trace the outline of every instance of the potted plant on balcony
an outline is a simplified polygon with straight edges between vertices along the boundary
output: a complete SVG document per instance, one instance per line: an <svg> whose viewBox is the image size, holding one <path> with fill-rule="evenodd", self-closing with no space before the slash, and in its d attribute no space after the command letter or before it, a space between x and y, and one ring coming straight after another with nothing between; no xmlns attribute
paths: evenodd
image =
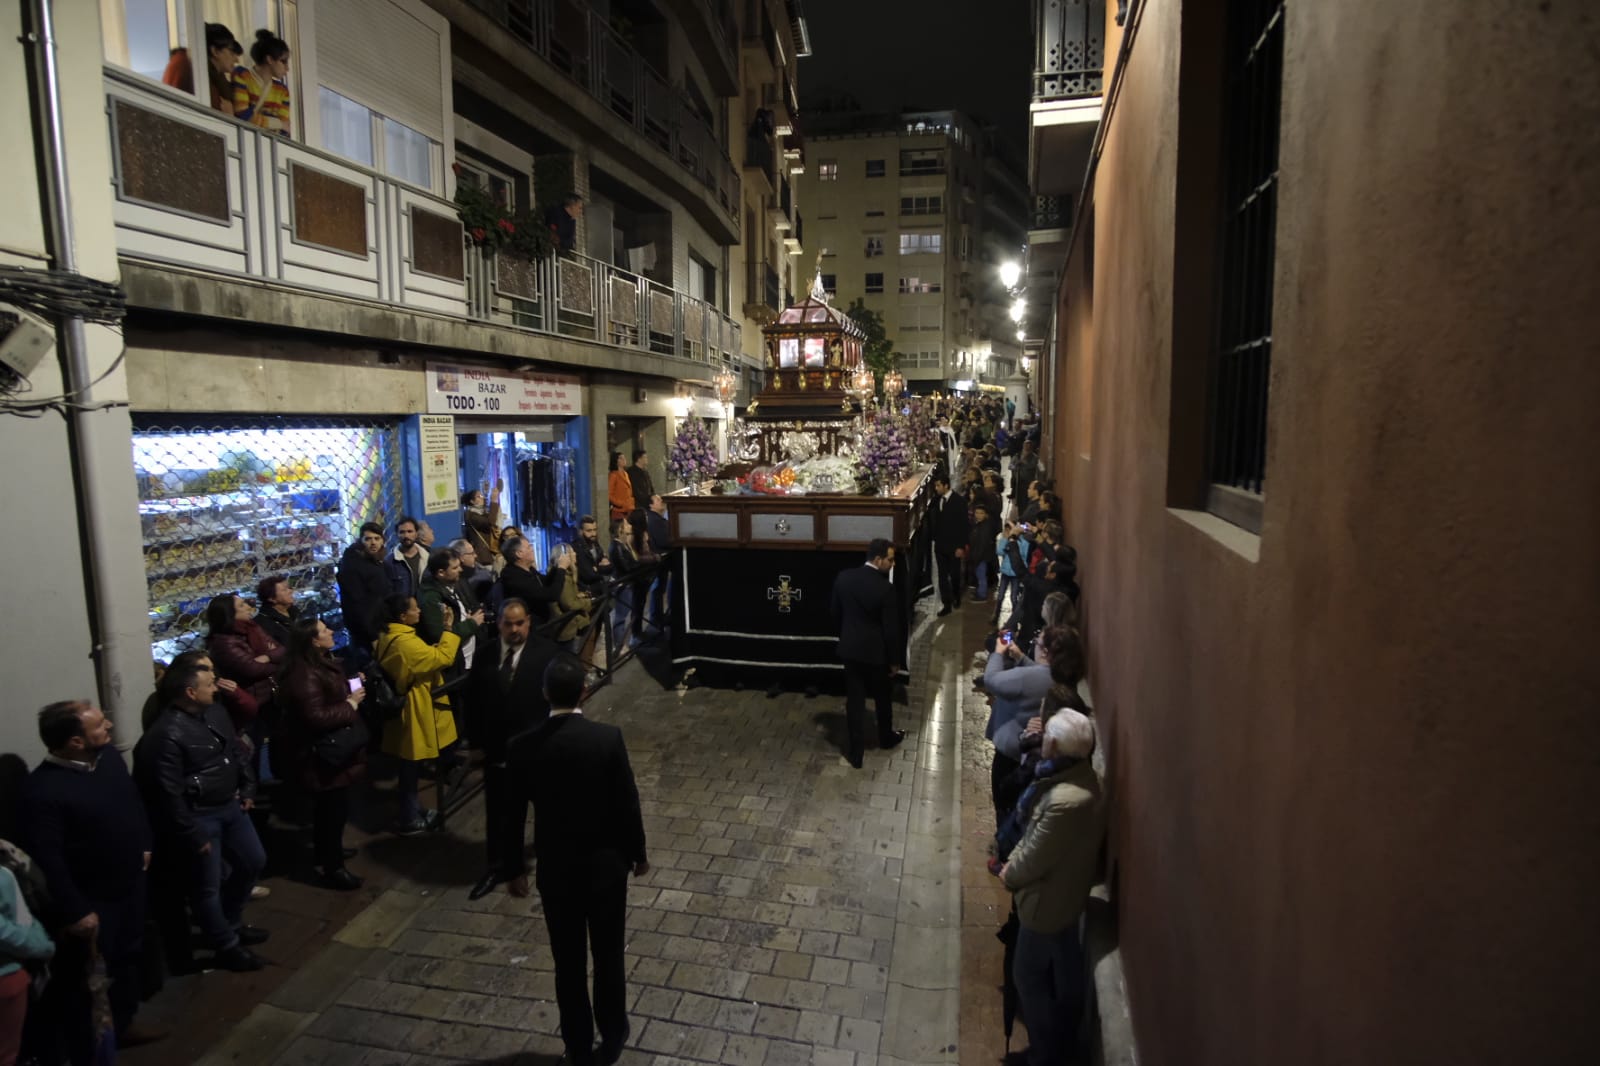
<svg viewBox="0 0 1600 1066"><path fill-rule="evenodd" d="M554 253L558 245L550 227L526 211L513 213L501 205L488 190L467 181L458 181L455 202L467 244L493 254L504 253L531 261L538 261Z"/></svg>

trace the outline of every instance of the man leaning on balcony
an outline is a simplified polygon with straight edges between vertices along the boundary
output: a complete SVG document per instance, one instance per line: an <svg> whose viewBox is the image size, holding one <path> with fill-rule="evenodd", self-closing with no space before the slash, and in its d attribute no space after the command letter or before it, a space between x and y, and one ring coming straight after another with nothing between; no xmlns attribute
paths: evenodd
<svg viewBox="0 0 1600 1066"><path fill-rule="evenodd" d="M574 193L570 193L564 197L560 206L550 208L547 212L545 220L552 230L552 234L563 253L575 251L577 244L577 223L583 214L584 204L583 198Z"/></svg>

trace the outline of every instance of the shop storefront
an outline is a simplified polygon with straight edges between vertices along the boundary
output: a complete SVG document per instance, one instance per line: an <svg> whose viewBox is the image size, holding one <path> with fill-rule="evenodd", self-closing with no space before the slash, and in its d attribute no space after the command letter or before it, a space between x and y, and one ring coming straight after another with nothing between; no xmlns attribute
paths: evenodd
<svg viewBox="0 0 1600 1066"><path fill-rule="evenodd" d="M457 364L430 363L428 367L428 409L435 418L446 414L454 421L456 488L447 506L431 501L419 508L438 533L439 545L462 535L461 496L470 489L482 489L487 502L500 484L498 526L515 526L534 544L537 566L547 568L552 546L574 541L580 516L591 511L587 420L583 417L584 391L579 379L564 375L506 372Z"/></svg>
<svg viewBox="0 0 1600 1066"><path fill-rule="evenodd" d="M401 432L394 419L245 419L197 416L136 416L133 443L154 658L163 661L204 641L204 610L213 596L236 593L250 598L262 577L281 575L290 581L302 610L318 613L343 636L336 581L338 558L363 521L389 522L399 511L402 494Z"/></svg>

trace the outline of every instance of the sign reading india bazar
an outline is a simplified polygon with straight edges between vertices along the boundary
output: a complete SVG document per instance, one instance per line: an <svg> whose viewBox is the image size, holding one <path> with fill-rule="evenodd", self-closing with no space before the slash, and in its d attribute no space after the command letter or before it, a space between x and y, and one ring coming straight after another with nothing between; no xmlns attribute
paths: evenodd
<svg viewBox="0 0 1600 1066"><path fill-rule="evenodd" d="M563 417L583 414L583 387L577 377L544 373L515 373L430 362L427 366L427 411L440 414L516 415L539 417Z"/></svg>

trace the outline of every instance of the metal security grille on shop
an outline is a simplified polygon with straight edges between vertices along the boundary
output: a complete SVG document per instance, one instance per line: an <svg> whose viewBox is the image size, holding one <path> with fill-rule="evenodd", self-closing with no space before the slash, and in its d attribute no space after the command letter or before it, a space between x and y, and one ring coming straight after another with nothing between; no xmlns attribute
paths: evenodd
<svg viewBox="0 0 1600 1066"><path fill-rule="evenodd" d="M166 423L148 417L136 420L133 449L149 598L153 656L162 661L204 642L206 606L214 596L236 593L254 601L257 583L267 576L283 576L289 581L302 614L317 614L344 639L336 582L337 561L363 521L391 524L400 513L400 435L391 421L257 420L200 424L169 417Z"/></svg>

